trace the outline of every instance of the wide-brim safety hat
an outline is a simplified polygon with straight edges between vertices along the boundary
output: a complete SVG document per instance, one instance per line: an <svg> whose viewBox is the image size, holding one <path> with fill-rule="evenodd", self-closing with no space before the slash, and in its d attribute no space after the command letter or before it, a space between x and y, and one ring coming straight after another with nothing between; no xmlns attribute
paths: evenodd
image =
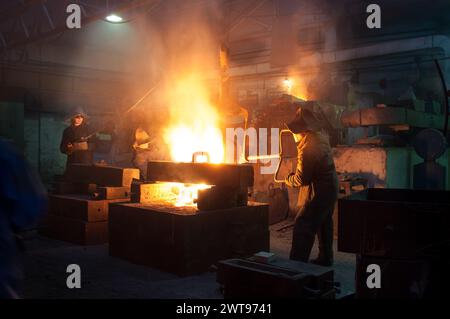
<svg viewBox="0 0 450 319"><path fill-rule="evenodd" d="M319 118L311 111L304 108L300 107L297 111L295 116L293 120L286 124L289 130L293 133L300 133L308 131L319 131L321 128L321 122Z"/></svg>

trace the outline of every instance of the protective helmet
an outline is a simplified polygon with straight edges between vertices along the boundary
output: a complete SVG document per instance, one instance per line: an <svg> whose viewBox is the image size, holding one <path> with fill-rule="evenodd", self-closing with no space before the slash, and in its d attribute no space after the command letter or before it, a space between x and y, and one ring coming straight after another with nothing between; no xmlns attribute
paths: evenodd
<svg viewBox="0 0 450 319"><path fill-rule="evenodd" d="M73 121L71 120L77 116L81 115L84 119L88 118L87 114L82 107L78 106L77 106L69 112L68 116L66 117L65 121L68 122Z"/></svg>
<svg viewBox="0 0 450 319"><path fill-rule="evenodd" d="M285 125L294 133L300 133L308 131L319 131L321 128L321 122L319 118L311 111L304 108L300 107L297 111L294 119L290 122Z"/></svg>

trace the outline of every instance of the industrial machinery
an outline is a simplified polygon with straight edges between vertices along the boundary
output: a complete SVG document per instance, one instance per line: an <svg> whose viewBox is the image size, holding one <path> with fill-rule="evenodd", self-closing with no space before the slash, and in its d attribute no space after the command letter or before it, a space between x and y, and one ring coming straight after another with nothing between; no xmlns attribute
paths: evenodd
<svg viewBox="0 0 450 319"><path fill-rule="evenodd" d="M344 107L317 101L295 101L277 105L285 106L280 110L288 110L273 120L272 125L283 126L283 122L287 122L294 114L293 110L300 107L307 109L314 113L320 124L330 137L330 143L334 148L334 158L337 172L343 174L352 174L358 177L367 179L369 186L374 187L399 188L410 188L414 186L412 172L420 173L413 167L421 162L421 158L428 147L439 147L439 151L433 151L433 161L442 166L440 173L441 178L440 189L448 188L450 176L448 172L450 158L448 154L444 135L440 132L446 124L445 114L439 113L436 106L433 112L427 112L423 101L411 100L408 106L393 105L389 106L383 104L372 107L353 110L348 110ZM365 128L365 132L351 145L345 145L348 135L356 135L352 130ZM422 178L426 172L432 174L429 169L420 171ZM416 187L429 187L426 185L416 185ZM294 160L291 158L285 158L288 162ZM371 137L367 134L371 127ZM434 169L433 174L437 173Z"/></svg>

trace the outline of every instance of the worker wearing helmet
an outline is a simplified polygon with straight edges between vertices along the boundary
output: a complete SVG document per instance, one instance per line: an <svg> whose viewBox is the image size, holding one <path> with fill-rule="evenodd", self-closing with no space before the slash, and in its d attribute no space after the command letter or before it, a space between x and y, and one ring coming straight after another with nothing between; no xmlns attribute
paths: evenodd
<svg viewBox="0 0 450 319"><path fill-rule="evenodd" d="M312 111L300 108L292 122L287 125L292 132L297 145L298 161L295 173L289 174L285 181L287 186L300 188L298 204L299 210L294 227L290 259L307 262L317 233L319 242L319 256L311 262L325 266L331 266L333 262L333 225L332 216L338 193L338 181L330 145L326 136L320 132L320 123Z"/></svg>
<svg viewBox="0 0 450 319"><path fill-rule="evenodd" d="M93 143L95 138L90 136L93 131L86 122L87 116L83 109L77 108L71 115L68 120L70 120L70 126L64 130L60 146L60 151L67 155L67 165L72 164L93 164Z"/></svg>

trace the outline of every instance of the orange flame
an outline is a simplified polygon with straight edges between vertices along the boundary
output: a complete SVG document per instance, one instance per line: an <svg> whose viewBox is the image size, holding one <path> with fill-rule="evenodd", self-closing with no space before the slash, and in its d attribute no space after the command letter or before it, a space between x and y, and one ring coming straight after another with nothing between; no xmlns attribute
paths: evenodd
<svg viewBox="0 0 450 319"><path fill-rule="evenodd" d="M224 159L224 146L222 133L218 126L218 113L209 98L208 91L199 75L193 74L188 76L178 78L172 83L171 96L171 124L165 129L165 140L170 149L172 160L176 162L192 162L195 154L201 153L195 157L196 162L206 162L209 157L209 162L214 163L222 163ZM179 183L174 183L173 191L178 195L174 206L190 206L195 205L199 190L209 188L212 186L201 184L187 185Z"/></svg>
<svg viewBox="0 0 450 319"><path fill-rule="evenodd" d="M308 94L307 85L304 79L297 76L290 76L285 78L282 82L284 88L287 93L291 95L306 101L308 100Z"/></svg>
<svg viewBox="0 0 450 319"><path fill-rule="evenodd" d="M199 152L207 152L211 163L219 163L223 162L224 156L224 149L222 133L218 127L218 114L215 108L210 101L208 91L199 75L194 74L178 80L174 83L172 92L173 100L171 107L172 115L172 123L166 130L165 139L170 148L172 160L178 162L191 162L194 153Z"/></svg>

